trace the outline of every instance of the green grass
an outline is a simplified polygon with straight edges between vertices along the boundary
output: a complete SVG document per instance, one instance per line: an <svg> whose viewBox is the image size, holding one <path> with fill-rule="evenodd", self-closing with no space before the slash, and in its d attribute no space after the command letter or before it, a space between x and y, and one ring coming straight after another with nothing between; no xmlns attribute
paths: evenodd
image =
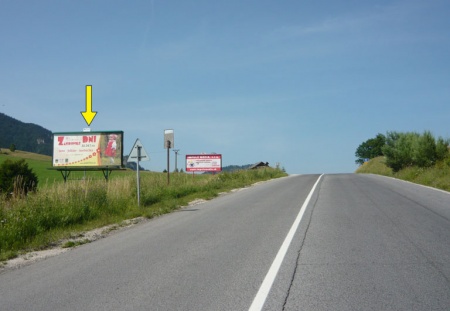
<svg viewBox="0 0 450 311"><path fill-rule="evenodd" d="M356 173L369 173L393 177L411 182L436 188L443 190L450 191L450 159L448 158L435 164L434 166L427 168L420 168L415 166L406 168L394 173L391 168L386 167L384 157L377 157L364 164L357 169Z"/></svg>
<svg viewBox="0 0 450 311"><path fill-rule="evenodd" d="M9 149L1 148L0 151L0 164L9 159L13 161L21 159L25 159L29 166L38 177L38 188L51 186L64 180L60 172L52 169L52 157L49 156L32 153L17 150L13 153ZM78 181L85 178L97 180L105 180L102 171L87 171L86 173L82 171L72 171L68 180L73 181ZM114 171L109 178L120 178L125 174L133 175L133 171L120 172Z"/></svg>
<svg viewBox="0 0 450 311"><path fill-rule="evenodd" d="M14 157L27 156L26 161L37 175L40 181L45 178L48 182L39 185L38 191L23 197L12 197L0 196L0 261L8 259L30 250L43 249L53 246L58 241L69 238L77 233L107 225L120 223L124 220L142 216L150 218L173 211L195 199L210 199L232 189L247 186L259 181L286 176L282 171L269 168L265 169L208 175L171 174L170 185L167 185L167 175L162 173L141 172L141 206L137 206L137 191L136 174L132 171L124 171L114 172L109 181L105 181L101 172L99 176L89 173L89 178L82 180L70 180L65 184L58 172L48 172L47 168L51 166L51 159L36 157L23 153L15 153ZM1 154L0 161L14 156ZM65 247L77 246L69 243Z"/></svg>
<svg viewBox="0 0 450 311"><path fill-rule="evenodd" d="M357 169L356 173L369 173L387 176L393 177L394 175L392 169L386 166L384 157L376 157L376 158L370 160L370 161L366 162Z"/></svg>
<svg viewBox="0 0 450 311"><path fill-rule="evenodd" d="M43 155L16 150L15 152L12 152L8 149L2 148L0 151L0 164L9 159L13 161L16 161L21 159L25 159L29 166L38 177L38 187L44 187L52 185L56 182L61 182L63 179L61 173L58 171L50 169L48 168L52 168L52 157ZM86 177L93 179L104 179L102 172L97 172L86 172ZM84 172L71 172L70 177L71 180L78 180L84 178ZM115 175L113 173L111 176Z"/></svg>
<svg viewBox="0 0 450 311"><path fill-rule="evenodd" d="M20 159L25 159L29 166L38 177L39 179L38 181L40 185L48 184L49 183L51 184L56 181L62 179L61 175L58 171L47 170L52 167L52 157L43 155L16 150L15 152L12 152L8 149L4 149L0 149L0 164L9 159L13 161L16 161Z"/></svg>
<svg viewBox="0 0 450 311"><path fill-rule="evenodd" d="M89 243L89 240L87 239L83 239L85 240L75 241L69 241L65 242L62 246L62 248L71 248L82 245Z"/></svg>

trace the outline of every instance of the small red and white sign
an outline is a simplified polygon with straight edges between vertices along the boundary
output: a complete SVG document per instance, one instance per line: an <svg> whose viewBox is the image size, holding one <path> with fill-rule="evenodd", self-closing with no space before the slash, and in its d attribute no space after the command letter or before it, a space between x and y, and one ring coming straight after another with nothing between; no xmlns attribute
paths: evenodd
<svg viewBox="0 0 450 311"><path fill-rule="evenodd" d="M196 155L186 155L186 172L218 172L222 171L222 154L198 154Z"/></svg>

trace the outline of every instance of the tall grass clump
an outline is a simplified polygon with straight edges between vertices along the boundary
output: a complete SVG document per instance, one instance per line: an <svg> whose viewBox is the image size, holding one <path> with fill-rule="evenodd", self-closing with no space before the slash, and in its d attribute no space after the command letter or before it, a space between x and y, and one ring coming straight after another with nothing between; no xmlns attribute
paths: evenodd
<svg viewBox="0 0 450 311"><path fill-rule="evenodd" d="M108 183L89 180L78 182L59 183L38 192L24 196L2 197L0 211L0 259L6 259L2 255L8 250L10 254L33 245L37 238L42 247L51 242L48 238L48 233L56 229L60 231L88 223L94 220L105 219L124 214L130 202L130 194L123 191L131 187L126 179L122 179Z"/></svg>

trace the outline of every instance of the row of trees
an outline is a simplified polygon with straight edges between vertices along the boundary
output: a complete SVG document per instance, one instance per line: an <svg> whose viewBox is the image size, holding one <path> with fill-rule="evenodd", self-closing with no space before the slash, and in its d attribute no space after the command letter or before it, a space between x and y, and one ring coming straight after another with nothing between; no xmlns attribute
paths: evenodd
<svg viewBox="0 0 450 311"><path fill-rule="evenodd" d="M422 134L411 132L388 132L387 135L379 134L375 137L363 142L356 150L355 155L357 158L356 163L361 165L369 159L380 156L385 156L386 160L386 165L391 168L396 172L406 167L412 166L427 167L434 165L437 161L441 161L450 156L449 148L450 140L440 137L436 139L430 131L426 131Z"/></svg>

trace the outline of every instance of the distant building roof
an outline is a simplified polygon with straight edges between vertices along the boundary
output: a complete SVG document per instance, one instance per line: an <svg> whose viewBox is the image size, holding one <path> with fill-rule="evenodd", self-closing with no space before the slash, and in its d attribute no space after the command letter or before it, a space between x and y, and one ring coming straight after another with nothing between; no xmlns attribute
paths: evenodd
<svg viewBox="0 0 450 311"><path fill-rule="evenodd" d="M248 168L251 169L256 169L262 167L268 167L269 165L269 163L267 162L258 162L256 163L250 167Z"/></svg>

